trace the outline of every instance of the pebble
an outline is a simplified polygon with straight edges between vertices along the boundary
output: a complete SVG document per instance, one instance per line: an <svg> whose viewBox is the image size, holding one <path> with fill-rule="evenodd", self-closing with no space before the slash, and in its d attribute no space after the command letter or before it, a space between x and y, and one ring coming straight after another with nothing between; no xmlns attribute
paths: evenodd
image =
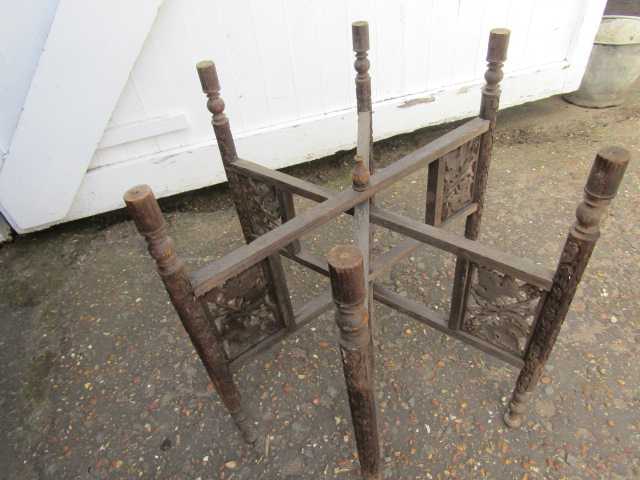
<svg viewBox="0 0 640 480"><path fill-rule="evenodd" d="M545 385L544 391L546 395L553 395L555 391L553 387L551 385L547 385L546 387Z"/></svg>
<svg viewBox="0 0 640 480"><path fill-rule="evenodd" d="M291 423L291 427L290 425L292 431L297 432L301 430L302 428L302 426L300 422L295 421Z"/></svg>
<svg viewBox="0 0 640 480"><path fill-rule="evenodd" d="M423 452L428 455L431 454L435 453L433 452L435 451L433 446L427 443L425 443L422 448Z"/></svg>
<svg viewBox="0 0 640 480"><path fill-rule="evenodd" d="M570 465L575 468L576 467L580 465L580 460L576 457L570 454L567 454L566 457L566 463Z"/></svg>
<svg viewBox="0 0 640 480"><path fill-rule="evenodd" d="M329 386L326 390L327 395L332 398L334 398L337 396L338 392L336 388L332 386Z"/></svg>

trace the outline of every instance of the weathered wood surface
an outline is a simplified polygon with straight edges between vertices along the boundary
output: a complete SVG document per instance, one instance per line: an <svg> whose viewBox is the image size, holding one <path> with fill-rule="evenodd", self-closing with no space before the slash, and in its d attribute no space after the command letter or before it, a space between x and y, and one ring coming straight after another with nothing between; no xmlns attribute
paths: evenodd
<svg viewBox="0 0 640 480"><path fill-rule="evenodd" d="M486 131L489 125L488 120L474 119L399 160L395 163L373 174L370 179L370 188L362 193L351 190L346 190L336 194L319 205L297 216L275 231L271 231L259 237L250 244L240 248L211 264L202 268L193 274L196 294L200 295L229 278L239 273L260 260L276 252L301 236L376 194L455 148Z"/></svg>
<svg viewBox="0 0 640 480"><path fill-rule="evenodd" d="M289 191L277 190L277 196L280 212L282 223L285 223L296 216L293 195ZM286 247L292 254L300 253L302 249L300 241L299 239L293 242Z"/></svg>
<svg viewBox="0 0 640 480"><path fill-rule="evenodd" d="M225 105L220 95L220 84L214 63L209 60L197 63L197 70L202 88L208 99L207 108L212 114L212 124L220 152L237 213L246 242L250 243L258 237L272 230L278 226L283 215L279 205L290 207L283 216L294 216L293 204L284 198L279 203L275 189L271 186L254 179L241 176L229 168L238 158L228 118L224 112ZM257 273L264 276L264 283L269 292L269 298L264 298L263 303L271 303L270 313L274 317L276 325L292 330L295 326L293 311L280 255L269 255L263 263L263 269ZM255 339L245 338L241 343L243 347L261 341L265 329L258 326ZM253 316L253 323L272 323L270 319ZM290 244L295 249L295 238Z"/></svg>
<svg viewBox="0 0 640 480"><path fill-rule="evenodd" d="M353 188L357 191L363 191L369 188L370 174L374 172L373 146L373 131L371 79L369 74L370 62L368 58L369 42L369 26L367 22L360 21L352 23L352 37L353 49L356 54L354 65L357 74L355 79L358 120L357 126L356 165L352 173ZM369 216L369 208L374 202L374 196L354 207L354 243L364 254L364 265L365 285L370 322L373 322L374 311L375 307L372 294L372 284L369 278L372 253L371 245L373 245L375 229L370 223ZM373 336L373 327L368 330Z"/></svg>
<svg viewBox="0 0 640 480"><path fill-rule="evenodd" d="M395 264L413 253L426 244L412 238L406 238L392 248L388 250L372 261L371 265L370 280L373 281L394 266ZM292 254L286 249L281 249L280 253L293 261L322 275L327 277L329 276L326 261L306 251L302 251L296 254ZM474 211L474 205L472 204L456 215L449 217L446 221L442 223L440 228L448 228ZM376 220L376 214L374 211L370 218Z"/></svg>
<svg viewBox="0 0 640 480"><path fill-rule="evenodd" d="M251 348L229 362L229 370L234 373L240 370L244 364L256 358L291 333L305 326L322 314L330 309L334 306L331 296L330 289L325 291L295 311L295 327L290 330L279 330L269 337L263 340Z"/></svg>
<svg viewBox="0 0 640 480"><path fill-rule="evenodd" d="M204 307L193 293L193 287L184 265L175 253L175 243L167 234L166 224L155 198L150 188L146 185L135 187L126 192L124 199L131 213L139 232L147 242L150 255L156 260L159 274L184 327L190 338L212 382L226 407L231 414L246 441L253 442L257 439L257 432L252 420L245 411L240 393L229 370L227 357L212 327Z"/></svg>
<svg viewBox="0 0 640 480"><path fill-rule="evenodd" d="M594 162L584 190L584 197L576 211L576 220L570 229L554 277L552 287L539 313L525 359L525 364L519 376L507 411L504 416L505 423L511 427L519 427L521 423L521 416L535 389L545 364L550 355L580 281L600 234L600 226L606 217L608 207L615 196L631 156L627 150L616 147L604 147L598 154Z"/></svg>
<svg viewBox="0 0 640 480"><path fill-rule="evenodd" d="M465 312L460 328L465 331L498 347L523 358L530 338L533 324L546 293L538 287L499 271L473 263L470 285L470 289Z"/></svg>
<svg viewBox="0 0 640 480"><path fill-rule="evenodd" d="M484 206L484 202L493 145L493 140L501 92L500 83L504 75L502 69L506 59L510 36L510 30L500 28L491 30L487 55L488 68L485 73L486 84L482 90L481 104L479 117L490 122L488 130L481 135L477 163L475 167L475 182L473 188L473 202L478 206L474 214L468 217L465 227L465 236L473 241L478 238ZM458 258L456 262L452 302L449 320L449 324L452 329L459 328L465 315L467 299L470 293L470 284L473 265L463 258Z"/></svg>
<svg viewBox="0 0 640 480"><path fill-rule="evenodd" d="M396 232L453 254L460 258L474 262L509 274L539 287L544 290L550 290L552 283L553 271L530 261L513 256L448 231L436 228L377 207L372 207L372 218L375 218L375 223Z"/></svg>
<svg viewBox="0 0 640 480"><path fill-rule="evenodd" d="M410 237L403 240L395 246L382 254L372 262L371 275L371 279L374 280L393 267L396 263L410 255L424 245L424 243ZM448 228L463 219L474 211L476 205L472 204L450 217L440 225L440 229ZM372 215L372 221L376 224L376 212L374 211Z"/></svg>
<svg viewBox="0 0 640 480"><path fill-rule="evenodd" d="M339 342L357 448L363 476L367 479L378 479L380 474L380 455L375 403L373 369L373 350L369 330L370 326L368 313L365 303L367 299L363 258L362 252L355 246L339 246L333 248L327 255L330 274L332 297L337 309L335 319L340 331Z"/></svg>
<svg viewBox="0 0 640 480"><path fill-rule="evenodd" d="M469 334L462 330L453 330L448 327L446 315L441 312L427 308L424 304L416 302L401 296L377 284L374 284L374 299L399 312L413 318L418 321L467 344L485 352L520 369L524 366L524 360L508 352L496 347L490 343Z"/></svg>
<svg viewBox="0 0 640 480"><path fill-rule="evenodd" d="M530 399L554 343L599 234L599 226L623 176L630 155L622 149L606 148L598 154L556 272L477 242L483 210L504 63L510 32L500 28L491 31L480 116L372 175L371 79L368 74L368 27L365 21L353 24L358 114L358 139L356 165L352 172L352 189L337 193L238 158L220 92L220 87L213 62L200 62L198 69L229 184L247 244L189 276L176 255L157 204L149 187L137 187L125 196L140 232L144 235L174 305L218 392L247 440L253 442L258 434L245 412L231 373L335 304L341 354L362 474L367 480L380 478L380 457L373 382L372 310L374 298L394 309L521 369L505 420L511 428L520 425L523 408ZM450 317L375 285L372 280L425 243L457 256ZM411 173L429 166L425 223L373 206L374 196ZM354 215L354 245L335 247L327 256L327 262L301 249L299 237L345 212ZM331 278L331 288L293 312L280 255ZM372 223L409 237L370 266ZM321 203L296 217L293 194ZM443 229L464 217L466 221L464 237Z"/></svg>
<svg viewBox="0 0 640 480"><path fill-rule="evenodd" d="M401 158L389 166L373 174L370 180L372 186L385 180L384 184L377 185L374 195L385 188L425 166L487 131L491 122L478 118L474 118L430 143ZM245 159L237 159L231 166L232 170L245 176L271 184L278 188L310 199L319 202L325 201L335 193L328 189L274 170L269 169Z"/></svg>

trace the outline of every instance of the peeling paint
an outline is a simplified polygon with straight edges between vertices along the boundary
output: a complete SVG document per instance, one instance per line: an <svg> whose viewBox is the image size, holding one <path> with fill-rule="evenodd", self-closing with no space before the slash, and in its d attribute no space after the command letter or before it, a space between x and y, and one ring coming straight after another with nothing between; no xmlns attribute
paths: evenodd
<svg viewBox="0 0 640 480"><path fill-rule="evenodd" d="M179 155L180 154L170 154L172 155L165 156L158 160L155 160L153 163L157 165L164 164L169 160ZM175 162L175 160L172 161L167 164L168 165L169 165ZM188 152L187 152L185 153L190 153Z"/></svg>
<svg viewBox="0 0 640 480"><path fill-rule="evenodd" d="M398 106L398 108L407 108L420 104L430 103L435 101L437 99L433 96L425 98L419 98L405 101L403 104Z"/></svg>

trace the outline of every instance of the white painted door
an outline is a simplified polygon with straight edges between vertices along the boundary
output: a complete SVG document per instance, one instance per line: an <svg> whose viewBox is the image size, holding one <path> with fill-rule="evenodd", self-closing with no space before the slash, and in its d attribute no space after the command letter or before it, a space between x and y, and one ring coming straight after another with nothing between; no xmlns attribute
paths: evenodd
<svg viewBox="0 0 640 480"><path fill-rule="evenodd" d="M194 63L209 58L216 62L224 98L240 156L276 169L354 147L356 135L353 58L350 36L350 22L367 19L371 26L371 53L374 106L374 135L378 139L478 113L488 30L498 26L513 30L501 104L506 107L578 88L606 0L454 0L144 0L133 2L101 0L62 0L0 175L0 209L19 232L123 207L122 193L135 184L148 183L160 197L225 181Z"/></svg>

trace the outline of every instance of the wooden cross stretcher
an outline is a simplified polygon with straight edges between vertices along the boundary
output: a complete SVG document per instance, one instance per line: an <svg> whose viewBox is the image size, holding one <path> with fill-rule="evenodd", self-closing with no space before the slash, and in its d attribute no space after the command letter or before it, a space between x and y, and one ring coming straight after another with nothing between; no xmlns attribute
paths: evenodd
<svg viewBox="0 0 640 480"><path fill-rule="evenodd" d="M373 172L372 118L368 23L358 21L352 25L355 59L358 129L356 164L352 172L353 188L339 193L238 158L213 62L199 62L197 68L230 187L246 244L190 275L177 255L158 204L149 186L132 187L124 196L140 234L144 236L169 296L222 401L248 442L253 442L259 437L253 421L247 414L232 374L286 336L306 325L335 304L341 354L362 474L368 479L380 478L380 457L374 393L373 370L372 313L375 300L521 369L504 420L509 427L519 427L525 405L530 401L600 233L599 228L616 193L630 157L626 149L605 146L596 157L556 270L554 271L478 243L497 113L509 36L507 29L495 29L490 32L486 71L479 116L381 170ZM397 294L376 283L378 276L425 244L457 256L448 316ZM427 169L426 216L418 221L374 205L373 197L408 175L422 169ZM300 237L345 212L353 215L354 245L334 247L323 260L301 249ZM294 310L282 264L282 255L330 278L332 288ZM371 255L373 225L400 233L407 238L373 261ZM293 194L316 201L318 205L297 216L294 207ZM464 219L464 236L449 232L444 227Z"/></svg>

